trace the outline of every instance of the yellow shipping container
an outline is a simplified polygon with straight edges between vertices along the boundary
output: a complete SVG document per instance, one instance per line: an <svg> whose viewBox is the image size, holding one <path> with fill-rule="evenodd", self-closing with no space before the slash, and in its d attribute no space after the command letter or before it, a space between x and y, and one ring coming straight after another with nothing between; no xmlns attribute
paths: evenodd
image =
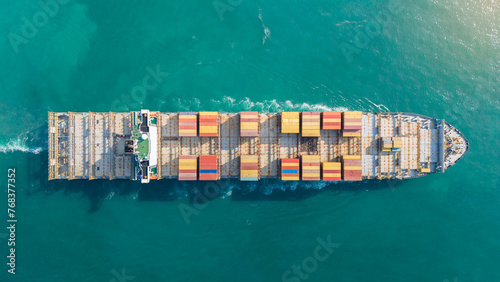
<svg viewBox="0 0 500 282"><path fill-rule="evenodd" d="M319 156L315 155L302 155L302 159L305 160L314 160L312 161L316 160L319 161Z"/></svg>
<svg viewBox="0 0 500 282"><path fill-rule="evenodd" d="M320 132L318 131L304 131L303 129L302 134L302 136L307 137L318 137L320 136Z"/></svg>
<svg viewBox="0 0 500 282"><path fill-rule="evenodd" d="M345 122L344 125L347 126L361 126L362 124L362 122Z"/></svg>
<svg viewBox="0 0 500 282"><path fill-rule="evenodd" d="M343 137L361 137L361 133L357 133L343 132Z"/></svg>
<svg viewBox="0 0 500 282"><path fill-rule="evenodd" d="M258 161L258 156L250 155L242 155L241 158L241 162L244 163L257 163Z"/></svg>
<svg viewBox="0 0 500 282"><path fill-rule="evenodd" d="M324 161L323 166L323 170L337 170L341 169L341 163L325 163Z"/></svg>
<svg viewBox="0 0 500 282"><path fill-rule="evenodd" d="M358 160L356 159L361 159L361 156L359 155L345 155L344 154L343 159L353 159Z"/></svg>
<svg viewBox="0 0 500 282"><path fill-rule="evenodd" d="M323 173L323 176L326 177L340 177L341 175L341 173Z"/></svg>
<svg viewBox="0 0 500 282"><path fill-rule="evenodd" d="M341 167L340 166L336 167L338 166L333 167L323 166L323 171L326 170L341 170Z"/></svg>
<svg viewBox="0 0 500 282"><path fill-rule="evenodd" d="M210 133L217 132L218 128L218 126L200 126L200 132L205 133Z"/></svg>
<svg viewBox="0 0 500 282"><path fill-rule="evenodd" d="M243 122L245 123L241 123L241 129L245 129L256 130L258 129L258 124L256 123Z"/></svg>
<svg viewBox="0 0 500 282"><path fill-rule="evenodd" d="M280 179L285 180L298 181L299 179L299 177L294 177L286 176L288 177L283 177Z"/></svg>
<svg viewBox="0 0 500 282"><path fill-rule="evenodd" d="M326 166L331 167L340 166L341 164L341 162L323 162L323 165Z"/></svg>
<svg viewBox="0 0 500 282"><path fill-rule="evenodd" d="M299 120L300 115L299 112L282 112L281 115L282 120L281 121L281 133L299 133L300 129Z"/></svg>
<svg viewBox="0 0 500 282"><path fill-rule="evenodd" d="M295 166L298 167L299 165L299 163L282 163L282 166L293 166L291 167Z"/></svg>
<svg viewBox="0 0 500 282"><path fill-rule="evenodd" d="M344 166L344 170L362 170L362 166Z"/></svg>
<svg viewBox="0 0 500 282"><path fill-rule="evenodd" d="M197 166L179 166L179 170L196 170L197 168Z"/></svg>
<svg viewBox="0 0 500 282"><path fill-rule="evenodd" d="M257 119L260 117L257 115L241 115L241 118L250 119Z"/></svg>
<svg viewBox="0 0 500 282"><path fill-rule="evenodd" d="M180 115L179 118L180 122L181 121L184 119L195 119L198 117L195 115Z"/></svg>

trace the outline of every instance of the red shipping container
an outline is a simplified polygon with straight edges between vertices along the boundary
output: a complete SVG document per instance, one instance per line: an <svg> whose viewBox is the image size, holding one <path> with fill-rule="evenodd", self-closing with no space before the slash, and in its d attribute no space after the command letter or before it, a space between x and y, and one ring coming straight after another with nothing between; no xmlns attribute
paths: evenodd
<svg viewBox="0 0 500 282"><path fill-rule="evenodd" d="M245 122L257 122L260 120L257 118L242 118L241 117L240 122L244 123Z"/></svg>
<svg viewBox="0 0 500 282"><path fill-rule="evenodd" d="M241 136L254 136L258 135L258 130L252 130L244 129L242 130L241 131Z"/></svg>
<svg viewBox="0 0 500 282"><path fill-rule="evenodd" d="M284 163L299 163L299 159L282 159L280 160Z"/></svg>
<svg viewBox="0 0 500 282"><path fill-rule="evenodd" d="M202 117L200 116L199 120L202 121L212 121L216 122L218 119L218 117L216 116L208 116Z"/></svg>
<svg viewBox="0 0 500 282"><path fill-rule="evenodd" d="M341 113L339 112L323 112L323 117L336 118L341 118Z"/></svg>
<svg viewBox="0 0 500 282"><path fill-rule="evenodd" d="M179 123L187 122L192 123L196 123L197 121L197 119L195 118L179 118Z"/></svg>
<svg viewBox="0 0 500 282"><path fill-rule="evenodd" d="M361 126L344 126L344 128L342 129L347 130L357 130L361 129Z"/></svg>
<svg viewBox="0 0 500 282"><path fill-rule="evenodd" d="M309 181L317 181L321 179L318 177L302 177L302 180Z"/></svg>
<svg viewBox="0 0 500 282"><path fill-rule="evenodd" d="M241 166L241 170L257 170L258 168L258 163L252 164L254 163L242 163Z"/></svg>
<svg viewBox="0 0 500 282"><path fill-rule="evenodd" d="M217 126L217 122L215 121L201 121L200 119L200 126Z"/></svg>
<svg viewBox="0 0 500 282"><path fill-rule="evenodd" d="M200 180L219 180L216 178L218 178L217 174L200 174Z"/></svg>

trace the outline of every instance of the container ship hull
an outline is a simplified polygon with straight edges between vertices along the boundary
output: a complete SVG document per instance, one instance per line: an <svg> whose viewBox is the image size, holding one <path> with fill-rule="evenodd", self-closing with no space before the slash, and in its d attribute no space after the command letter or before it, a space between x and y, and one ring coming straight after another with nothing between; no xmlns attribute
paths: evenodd
<svg viewBox="0 0 500 282"><path fill-rule="evenodd" d="M466 138L456 129L445 121L416 114L404 113L322 112L292 112L270 113L249 112L231 113L207 112L189 112L167 113L145 110L121 113L109 112L100 113L88 112L49 112L49 180L60 179L124 179L139 180L143 183L160 179L178 179L182 181L210 181L228 178L237 178L243 181L256 181L267 178L278 178L285 181L360 181L364 179L409 179L444 171L463 157L469 148Z"/></svg>

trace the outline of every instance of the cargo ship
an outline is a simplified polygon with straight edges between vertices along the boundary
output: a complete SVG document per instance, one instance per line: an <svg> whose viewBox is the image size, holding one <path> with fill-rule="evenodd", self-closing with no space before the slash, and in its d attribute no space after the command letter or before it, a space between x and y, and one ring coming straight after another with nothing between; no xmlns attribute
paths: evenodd
<svg viewBox="0 0 500 282"><path fill-rule="evenodd" d="M49 149L48 180L63 179L128 179L148 183L152 180L167 179L177 179L181 181L215 181L227 178L237 178L242 181L257 181L268 178L276 178L286 181L361 181L367 179L411 179L446 170L455 164L465 155L469 147L467 139L455 128L443 120L410 113L369 113L356 111L338 112L289 112L265 113L250 111L235 113L207 112L159 112L144 109L140 111L122 112L48 112Z"/></svg>

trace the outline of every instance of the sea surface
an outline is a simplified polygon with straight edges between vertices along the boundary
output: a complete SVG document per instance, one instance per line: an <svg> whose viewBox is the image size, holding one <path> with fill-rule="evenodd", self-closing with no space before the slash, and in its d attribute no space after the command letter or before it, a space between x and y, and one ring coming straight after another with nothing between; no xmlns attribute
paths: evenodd
<svg viewBox="0 0 500 282"><path fill-rule="evenodd" d="M0 187L0 281L384 281L500 281L500 2L496 0L437 0L403 1L318 0L302 1L197 0L167 1L1 0L0 5ZM129 111L143 108L160 111L222 111L347 110L412 112L446 120L465 134L471 145L468 154L445 173L408 181L382 181L359 183L298 183L266 181L246 185L233 180L208 185L162 181L145 185L127 181L47 181L47 111ZM16 192L15 275L8 273L9 237L7 210L7 169L15 168Z"/></svg>

